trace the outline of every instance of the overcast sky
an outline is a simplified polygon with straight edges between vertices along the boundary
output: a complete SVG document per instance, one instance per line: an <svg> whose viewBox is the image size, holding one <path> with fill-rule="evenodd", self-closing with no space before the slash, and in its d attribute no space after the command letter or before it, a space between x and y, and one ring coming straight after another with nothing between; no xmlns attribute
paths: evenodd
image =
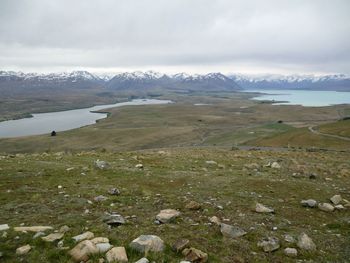
<svg viewBox="0 0 350 263"><path fill-rule="evenodd" d="M250 73L280 73L284 74L299 73L343 73L350 74L350 0L216 0L47 0L0 0L0 69L30 71L57 71L79 69L86 69L91 71L110 72L154 69L163 72L179 72L202 73L212 71Z"/></svg>

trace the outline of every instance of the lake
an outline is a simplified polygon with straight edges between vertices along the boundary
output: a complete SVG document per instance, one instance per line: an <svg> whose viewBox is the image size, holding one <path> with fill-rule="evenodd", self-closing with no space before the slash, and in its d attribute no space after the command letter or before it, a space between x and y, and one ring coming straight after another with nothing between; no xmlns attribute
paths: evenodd
<svg viewBox="0 0 350 263"><path fill-rule="evenodd" d="M33 118L27 118L0 122L0 138L20 137L21 136L35 135L51 133L54 129L56 132L69 130L96 123L96 121L107 117L107 113L99 113L93 112L109 108L128 106L164 104L173 103L168 100L146 99L136 99L131 101L113 104L104 105L100 105L88 108L79 109L56 112L32 114Z"/></svg>
<svg viewBox="0 0 350 263"><path fill-rule="evenodd" d="M295 90L245 90L245 92L255 92L266 93L262 95L251 99L258 100L263 100L280 101L273 104L275 105L300 105L309 107L328 106L340 104L350 104L350 92L324 91Z"/></svg>

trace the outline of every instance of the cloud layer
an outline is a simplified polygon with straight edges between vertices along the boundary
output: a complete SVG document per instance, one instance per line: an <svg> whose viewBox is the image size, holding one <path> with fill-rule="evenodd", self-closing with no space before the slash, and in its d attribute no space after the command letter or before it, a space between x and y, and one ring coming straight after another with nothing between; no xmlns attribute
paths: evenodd
<svg viewBox="0 0 350 263"><path fill-rule="evenodd" d="M229 0L102 0L1 0L0 5L0 68L13 69L50 71L83 68L103 71L118 70L153 69L164 71L184 71L263 72L306 72L333 72L350 73L350 1L346 0L309 0L253 0L249 1Z"/></svg>

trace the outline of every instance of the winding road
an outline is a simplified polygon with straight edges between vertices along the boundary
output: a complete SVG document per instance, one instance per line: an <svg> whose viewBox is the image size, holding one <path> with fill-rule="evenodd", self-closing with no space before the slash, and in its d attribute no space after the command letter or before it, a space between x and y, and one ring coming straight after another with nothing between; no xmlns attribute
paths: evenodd
<svg viewBox="0 0 350 263"><path fill-rule="evenodd" d="M341 136L337 135L329 134L320 132L316 130L315 131L315 126L309 126L308 128L310 132L314 133L315 134L329 137L338 139L343 140L350 141L350 138L348 137Z"/></svg>

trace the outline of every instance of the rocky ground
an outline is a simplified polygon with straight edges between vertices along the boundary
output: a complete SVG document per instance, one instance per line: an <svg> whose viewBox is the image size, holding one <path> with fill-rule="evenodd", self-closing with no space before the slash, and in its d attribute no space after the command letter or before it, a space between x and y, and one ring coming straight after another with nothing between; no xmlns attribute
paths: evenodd
<svg viewBox="0 0 350 263"><path fill-rule="evenodd" d="M182 148L117 153L101 152L59 153L0 155L0 262L179 262L183 261L196 262L349 262L350 254L350 153L340 152L272 151L236 150L217 148L198 149Z"/></svg>

